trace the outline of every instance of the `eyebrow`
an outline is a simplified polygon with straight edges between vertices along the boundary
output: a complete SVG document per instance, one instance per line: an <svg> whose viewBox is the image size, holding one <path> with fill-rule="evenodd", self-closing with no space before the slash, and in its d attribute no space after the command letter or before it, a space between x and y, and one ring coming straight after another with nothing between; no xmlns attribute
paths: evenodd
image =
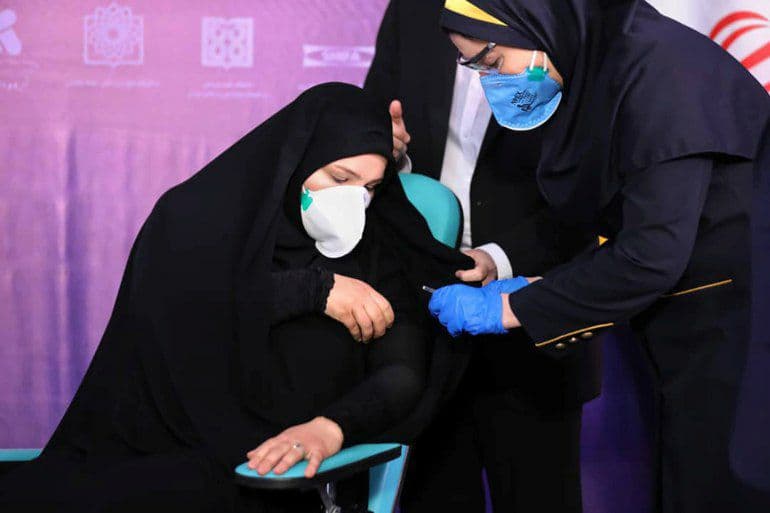
<svg viewBox="0 0 770 513"><path fill-rule="evenodd" d="M348 173L358 179L362 179L361 176L352 170L344 166L339 164L335 164L336 167ZM372 180L366 184L369 186L375 187L383 182L384 179L380 178L381 179Z"/></svg>

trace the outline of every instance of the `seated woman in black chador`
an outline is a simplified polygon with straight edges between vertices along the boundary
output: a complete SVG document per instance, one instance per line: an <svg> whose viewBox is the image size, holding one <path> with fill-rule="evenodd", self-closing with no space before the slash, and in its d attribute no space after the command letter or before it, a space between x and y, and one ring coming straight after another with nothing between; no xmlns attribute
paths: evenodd
<svg viewBox="0 0 770 513"><path fill-rule="evenodd" d="M249 134L190 179L162 195L134 244L109 325L77 394L41 457L0 480L0 510L7 511L143 511L227 512L232 511L315 511L319 502L313 494L245 492L232 483L233 467L247 458L255 469L282 472L302 458L309 459L308 475L345 444L399 437L399 430L424 395L428 360L437 345L429 342L413 277L433 283L448 280L458 265L473 266L465 257L435 242L399 186L391 167L392 138L390 119L353 86L330 84L313 88Z"/></svg>

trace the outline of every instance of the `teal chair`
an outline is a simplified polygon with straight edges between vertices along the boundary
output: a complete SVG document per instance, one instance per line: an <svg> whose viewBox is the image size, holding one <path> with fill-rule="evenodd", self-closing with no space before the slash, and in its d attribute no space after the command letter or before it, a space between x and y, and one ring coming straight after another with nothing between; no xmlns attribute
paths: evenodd
<svg viewBox="0 0 770 513"><path fill-rule="evenodd" d="M247 463L240 464L235 470L236 482L245 487L267 490L300 490L317 489L326 513L339 513L342 509L335 503L336 495L335 483L360 473L369 472L369 487L368 510L373 513L392 513L398 501L408 453L408 447L397 443L385 443L383 444L363 444L350 447L323 461L316 475L312 478L304 478L307 461L300 462L281 475L277 475L271 472L263 476L248 468Z"/></svg>
<svg viewBox="0 0 770 513"><path fill-rule="evenodd" d="M305 461L299 463L280 476L271 472L263 476L248 468L246 462L235 468L235 480L240 485L257 489L284 490L291 489L298 490L317 489L327 513L340 513L340 508L335 503L335 483L354 475L368 471L370 484L368 506L370 513L393 513L397 506L409 450L408 446L394 443L356 445L345 449L323 462L314 478L308 479L304 477ZM408 198L425 219L434 237L447 246L457 247L462 216L459 203L452 191L434 179L418 174L401 174L399 177ZM10 449L0 451L0 464L11 465L36 458L40 453L38 449Z"/></svg>
<svg viewBox="0 0 770 513"><path fill-rule="evenodd" d="M15 449L0 449L0 477L3 472L7 471L25 462L36 458L40 455L41 451L40 449L28 449L19 448Z"/></svg>
<svg viewBox="0 0 770 513"><path fill-rule="evenodd" d="M462 214L459 202L451 190L433 178L418 174L411 173L398 175L408 198L425 219L434 237L439 241L450 247L457 248L461 231Z"/></svg>

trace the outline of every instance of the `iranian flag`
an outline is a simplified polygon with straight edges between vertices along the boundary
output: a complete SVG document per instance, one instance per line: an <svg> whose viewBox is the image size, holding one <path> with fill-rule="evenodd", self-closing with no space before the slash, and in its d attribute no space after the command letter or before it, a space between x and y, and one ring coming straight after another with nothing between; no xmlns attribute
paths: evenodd
<svg viewBox="0 0 770 513"><path fill-rule="evenodd" d="M710 37L749 69L770 93L770 0L647 0L664 14Z"/></svg>

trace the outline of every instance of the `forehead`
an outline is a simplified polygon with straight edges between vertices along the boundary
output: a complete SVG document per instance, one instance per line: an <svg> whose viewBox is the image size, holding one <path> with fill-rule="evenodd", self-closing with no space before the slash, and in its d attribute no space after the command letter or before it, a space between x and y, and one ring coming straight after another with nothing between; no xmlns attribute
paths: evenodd
<svg viewBox="0 0 770 513"><path fill-rule="evenodd" d="M458 33L450 33L450 39L461 52L477 53L485 48L488 42L468 37Z"/></svg>

